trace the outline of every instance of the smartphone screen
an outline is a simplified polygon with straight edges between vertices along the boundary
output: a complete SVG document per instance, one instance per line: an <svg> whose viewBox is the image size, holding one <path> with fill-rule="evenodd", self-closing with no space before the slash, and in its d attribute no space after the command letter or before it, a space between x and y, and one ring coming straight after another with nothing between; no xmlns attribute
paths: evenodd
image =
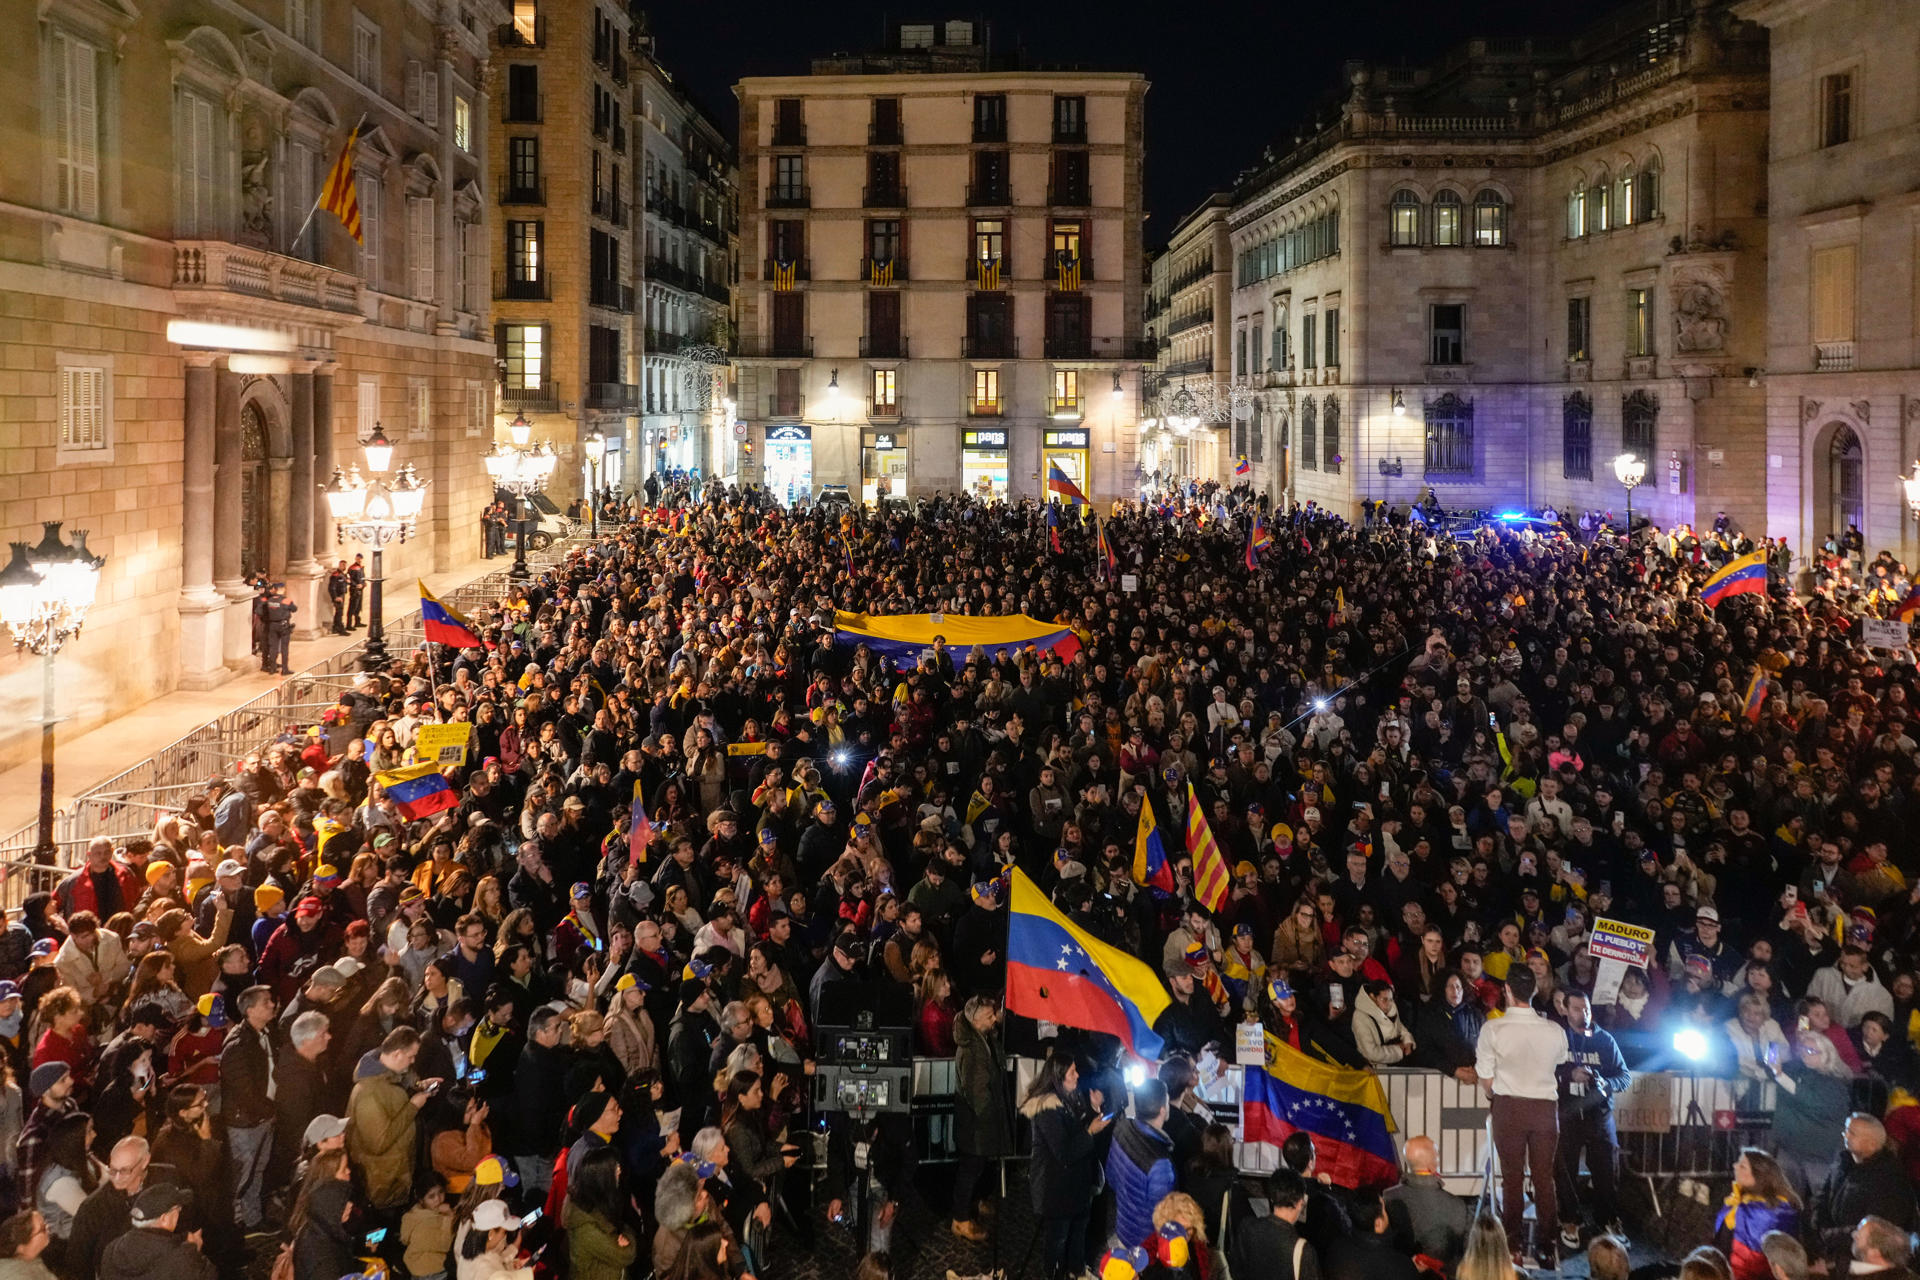
<svg viewBox="0 0 1920 1280"><path fill-rule="evenodd" d="M531 1226L541 1218L543 1211L539 1206L522 1215L522 1227Z"/></svg>
<svg viewBox="0 0 1920 1280"><path fill-rule="evenodd" d="M367 1234L365 1238L367 1244L369 1247L380 1244L385 1238L387 1234L387 1228L379 1228Z"/></svg>

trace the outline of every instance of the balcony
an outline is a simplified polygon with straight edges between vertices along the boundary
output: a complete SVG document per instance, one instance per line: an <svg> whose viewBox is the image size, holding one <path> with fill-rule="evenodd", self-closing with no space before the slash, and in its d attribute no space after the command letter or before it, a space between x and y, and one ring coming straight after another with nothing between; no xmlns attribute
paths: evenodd
<svg viewBox="0 0 1920 1280"><path fill-rule="evenodd" d="M973 143L1003 143L1007 141L1007 123L1004 117L991 119L976 118L973 123L972 138Z"/></svg>
<svg viewBox="0 0 1920 1280"><path fill-rule="evenodd" d="M1213 316L1212 308L1204 308L1172 320L1165 326L1165 334L1170 337L1205 324L1211 323Z"/></svg>
<svg viewBox="0 0 1920 1280"><path fill-rule="evenodd" d="M903 134L900 122L896 120L888 124L871 123L869 130L869 145L878 146L896 146L903 145Z"/></svg>
<svg viewBox="0 0 1920 1280"><path fill-rule="evenodd" d="M740 335L735 342L735 354L743 358L794 359L810 359L813 353L813 344L810 336L777 335L762 337L758 335Z"/></svg>
<svg viewBox="0 0 1920 1280"><path fill-rule="evenodd" d="M1852 371L1855 367L1855 343L1851 341L1815 343L1815 370L1822 372L1841 372Z"/></svg>
<svg viewBox="0 0 1920 1280"><path fill-rule="evenodd" d="M901 398L896 394L892 399L883 401L869 398L866 405L866 416L870 421L890 423L899 421L902 415Z"/></svg>
<svg viewBox="0 0 1920 1280"><path fill-rule="evenodd" d="M645 329L644 334L644 350L650 354L672 354L678 352L686 341L681 335L654 329Z"/></svg>
<svg viewBox="0 0 1920 1280"><path fill-rule="evenodd" d="M963 277L976 289L987 290L1004 288L1010 277L1010 260L1003 253L995 264L981 259L972 252L966 256Z"/></svg>
<svg viewBox="0 0 1920 1280"><path fill-rule="evenodd" d="M502 49L529 48L544 48L546 44L546 18L536 15L530 25L523 21L510 22L499 26L497 33L498 43Z"/></svg>
<svg viewBox="0 0 1920 1280"><path fill-rule="evenodd" d="M219 292L298 305L343 314L363 313L365 287L359 276L263 250L214 241L180 241L175 243L174 289Z"/></svg>
<svg viewBox="0 0 1920 1280"><path fill-rule="evenodd" d="M1056 182L1050 185L1049 200L1050 205L1077 208L1091 207L1090 191L1087 184Z"/></svg>
<svg viewBox="0 0 1920 1280"><path fill-rule="evenodd" d="M502 206L521 205L546 205L546 186L543 178L535 178L528 184L508 184L501 188L499 201Z"/></svg>
<svg viewBox="0 0 1920 1280"><path fill-rule="evenodd" d="M1080 397L1068 399L1056 399L1050 396L1047 401L1047 416L1053 421L1084 421L1085 411L1085 399Z"/></svg>
<svg viewBox="0 0 1920 1280"><path fill-rule="evenodd" d="M806 186L791 186L773 185L766 188L765 209L803 209L810 208L810 188Z"/></svg>
<svg viewBox="0 0 1920 1280"><path fill-rule="evenodd" d="M908 261L903 255L884 259L867 258L862 260L860 279L867 283L884 287L909 279Z"/></svg>
<svg viewBox="0 0 1920 1280"><path fill-rule="evenodd" d="M503 385L500 389L500 399L503 405L522 411L559 411L560 405L557 386L550 382L538 387L516 387Z"/></svg>
<svg viewBox="0 0 1920 1280"><path fill-rule="evenodd" d="M888 209L905 208L908 204L904 183L890 185L863 187L863 207L870 209Z"/></svg>
<svg viewBox="0 0 1920 1280"><path fill-rule="evenodd" d="M963 357L970 359L1015 359L1019 357L1019 345L1016 337L1008 335L995 337L979 336L969 336L963 339Z"/></svg>
<svg viewBox="0 0 1920 1280"><path fill-rule="evenodd" d="M627 129L623 123L616 119L612 123L610 142L610 146L613 152L623 155L627 152L628 138Z"/></svg>
<svg viewBox="0 0 1920 1280"><path fill-rule="evenodd" d="M973 207L998 207L1012 205L1008 183L1003 180L991 183L970 183L967 189L967 204Z"/></svg>
<svg viewBox="0 0 1920 1280"><path fill-rule="evenodd" d="M1085 121L1063 121L1056 119L1053 126L1053 143L1058 144L1086 144L1088 135Z"/></svg>
<svg viewBox="0 0 1920 1280"><path fill-rule="evenodd" d="M543 122L544 108L544 95L540 94L507 95L503 100L503 122L510 124L539 124Z"/></svg>
<svg viewBox="0 0 1920 1280"><path fill-rule="evenodd" d="M970 401L968 407L968 416L979 418L997 418L1003 416L1003 409L1002 402L996 399L989 401Z"/></svg>
<svg viewBox="0 0 1920 1280"><path fill-rule="evenodd" d="M1048 282L1062 288L1070 286L1067 274L1069 265L1077 271L1077 280L1072 281L1072 287L1077 288L1095 279L1095 272L1090 256L1082 255L1064 265L1056 256L1051 260L1047 273Z"/></svg>
<svg viewBox="0 0 1920 1280"><path fill-rule="evenodd" d="M783 120L776 117L772 131L771 145L777 147L798 147L805 146L807 141L806 128L803 121L793 120Z"/></svg>
<svg viewBox="0 0 1920 1280"><path fill-rule="evenodd" d="M783 396L776 393L767 397L767 416L771 419L796 419L804 416L805 397L801 395Z"/></svg>
<svg viewBox="0 0 1920 1280"><path fill-rule="evenodd" d="M603 33L596 36L593 51L593 61L595 65L605 69L610 69L612 64L611 60L613 55L612 40Z"/></svg>
<svg viewBox="0 0 1920 1280"><path fill-rule="evenodd" d="M1191 359L1166 366L1163 371L1164 376L1170 377L1211 372L1215 366L1211 356Z"/></svg>
<svg viewBox="0 0 1920 1280"><path fill-rule="evenodd" d="M597 410L637 412L640 401L638 385L614 382L593 382L588 384L587 395L587 408Z"/></svg>
<svg viewBox="0 0 1920 1280"><path fill-rule="evenodd" d="M700 282L700 292L706 297L723 305L730 305L731 297L730 287L725 281L709 279Z"/></svg>
<svg viewBox="0 0 1920 1280"><path fill-rule="evenodd" d="M720 223L717 219L703 217L690 220L689 228L704 239L716 245L725 246L725 236Z"/></svg>
<svg viewBox="0 0 1920 1280"><path fill-rule="evenodd" d="M634 291L632 287L610 280L596 280L592 282L590 293L591 305L624 313L631 313L634 308Z"/></svg>
<svg viewBox="0 0 1920 1280"><path fill-rule="evenodd" d="M861 358L874 359L908 359L909 346L907 337L897 334L891 335L863 336L860 341L859 353Z"/></svg>
<svg viewBox="0 0 1920 1280"><path fill-rule="evenodd" d="M1139 360L1152 361L1155 357L1156 347L1152 339L1138 339L1108 336L1066 335L1048 335L1045 340L1045 356L1050 359L1075 360Z"/></svg>
<svg viewBox="0 0 1920 1280"><path fill-rule="evenodd" d="M591 132L594 139L604 142L609 140L611 136L612 121L604 117L595 117L591 127Z"/></svg>
<svg viewBox="0 0 1920 1280"><path fill-rule="evenodd" d="M795 282L810 281L810 261L804 257L789 263L793 271ZM763 280L770 282L776 279L776 269L780 264L777 260L769 258L764 263Z"/></svg>
<svg viewBox="0 0 1920 1280"><path fill-rule="evenodd" d="M540 301L549 300L551 296L551 279L543 274L537 278L531 279L509 278L504 281L503 287L496 291L495 300L511 300Z"/></svg>
<svg viewBox="0 0 1920 1280"><path fill-rule="evenodd" d="M591 201L591 210L594 216L601 218L617 226L625 226L627 219L627 206L623 203L610 191L593 197Z"/></svg>

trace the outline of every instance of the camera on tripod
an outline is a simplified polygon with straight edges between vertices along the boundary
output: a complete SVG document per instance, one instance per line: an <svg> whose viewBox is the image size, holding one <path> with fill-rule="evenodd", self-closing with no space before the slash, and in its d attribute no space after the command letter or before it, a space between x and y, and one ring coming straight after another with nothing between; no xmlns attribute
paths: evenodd
<svg viewBox="0 0 1920 1280"><path fill-rule="evenodd" d="M911 1111L911 1003L905 991L851 982L828 985L821 993L820 1025L817 1032L817 1068L813 1077L814 1103L817 1110L843 1112L858 1118Z"/></svg>

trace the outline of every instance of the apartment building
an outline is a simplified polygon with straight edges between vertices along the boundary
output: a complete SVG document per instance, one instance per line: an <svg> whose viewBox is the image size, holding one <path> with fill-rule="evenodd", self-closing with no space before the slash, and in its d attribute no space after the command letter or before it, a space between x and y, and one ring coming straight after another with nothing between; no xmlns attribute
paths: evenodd
<svg viewBox="0 0 1920 1280"><path fill-rule="evenodd" d="M996 54L980 22L894 23L884 50L814 61L811 75L751 78L739 82L742 264L736 348L741 479L765 482L784 498L814 497L824 485L843 485L866 500L962 488L999 498L1039 497L1052 464L1097 498L1132 493L1136 472L1142 308L1141 175L1145 79L1132 73L1026 71Z"/></svg>
<svg viewBox="0 0 1920 1280"><path fill-rule="evenodd" d="M631 115L632 91L628 11L616 4L582 0L511 0L511 16L494 34L494 72L500 88L499 125L489 133L487 160L499 197L500 232L492 239L493 332L500 390L494 423L500 434L518 416L532 424L532 441L550 443L560 458L547 492L561 506L587 491L593 479L583 441L596 431L608 442L601 483L619 483L637 426L640 398L635 369Z"/></svg>
<svg viewBox="0 0 1920 1280"><path fill-rule="evenodd" d="M639 303L641 416L635 482L657 468L697 469L703 474L726 474L735 469L727 353L732 340L731 301L738 256L738 167L724 131L700 108L659 61L653 40L636 10L634 36L634 135L638 156L635 202L643 214L634 254L639 277Z"/></svg>
<svg viewBox="0 0 1920 1280"><path fill-rule="evenodd" d="M1711 519L1722 508L1750 532L1766 526L1758 368L1766 363L1768 81L1766 32L1736 16L1727 0L1652 0L1618 11L1571 41L1469 40L1427 67L1346 65L1341 93L1301 126L1292 149L1268 157L1236 187L1231 223L1233 379L1257 398L1253 480L1273 496L1353 512L1364 499L1407 503L1431 492L1446 507L1552 506L1624 512L1612 459L1631 451L1648 467L1632 506L1662 524Z"/></svg>
<svg viewBox="0 0 1920 1280"><path fill-rule="evenodd" d="M1142 473L1176 478L1229 476L1238 457L1262 445L1247 440L1249 403L1243 399L1240 417L1234 418L1229 380L1228 348L1215 324L1232 314L1232 256L1228 220L1232 202L1229 192L1214 193L1176 225L1166 246L1153 260L1148 302L1154 357L1146 389L1146 410L1139 423Z"/></svg>
<svg viewBox="0 0 1920 1280"><path fill-rule="evenodd" d="M387 549L387 575L396 582L471 558L486 490L481 458L491 412L485 245L495 230L485 156L492 109L485 70L489 35L507 11L490 0L459 0L430 9L396 0L357 4L46 1L0 8L0 36L17 55L0 97L0 388L9 423L0 445L0 520L11 539L38 540L40 521L64 521L108 559L84 636L59 661L61 711L83 728L174 688L207 688L259 663L249 652L254 575L286 580L309 634L324 620L322 568L355 548L338 546L318 488L379 426L430 486L416 536ZM353 159L364 245L330 214L306 215L355 127ZM169 323L186 319L266 331L285 355L170 342ZM0 699L13 708L38 707L40 674L22 662L0 673ZM0 766L16 763L38 743L24 710L0 728Z"/></svg>

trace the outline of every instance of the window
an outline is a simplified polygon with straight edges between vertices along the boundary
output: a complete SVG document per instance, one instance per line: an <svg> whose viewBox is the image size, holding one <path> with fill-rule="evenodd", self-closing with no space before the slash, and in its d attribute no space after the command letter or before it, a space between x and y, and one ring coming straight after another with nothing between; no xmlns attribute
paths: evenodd
<svg viewBox="0 0 1920 1280"><path fill-rule="evenodd" d="M987 262L1004 258L1005 224L1001 219L977 219L973 223L974 256L977 261Z"/></svg>
<svg viewBox="0 0 1920 1280"><path fill-rule="evenodd" d="M1008 179L1009 167L1008 153L1004 151L980 151L974 155L974 191L971 198L974 204L1007 204L1010 200Z"/></svg>
<svg viewBox="0 0 1920 1280"><path fill-rule="evenodd" d="M286 25L288 35L299 44L312 46L317 28L313 9L319 0L288 0Z"/></svg>
<svg viewBox="0 0 1920 1280"><path fill-rule="evenodd" d="M1062 264L1080 260L1083 255L1083 224L1077 220L1067 221L1056 221L1051 224L1050 239L1051 256L1054 262Z"/></svg>
<svg viewBox="0 0 1920 1280"><path fill-rule="evenodd" d="M868 230L869 250L868 257L875 262L890 262L898 260L902 255L902 222L897 219L876 219L870 221Z"/></svg>
<svg viewBox="0 0 1920 1280"><path fill-rule="evenodd" d="M1649 159L1639 172L1633 199L1633 222L1647 222L1658 216L1660 209L1660 171L1657 159Z"/></svg>
<svg viewBox="0 0 1920 1280"><path fill-rule="evenodd" d="M1340 453L1340 402L1331 395L1325 398L1322 416L1323 425L1321 454L1322 458L1322 469L1329 474L1340 474L1343 460Z"/></svg>
<svg viewBox="0 0 1920 1280"><path fill-rule="evenodd" d="M975 369L974 374L973 407L975 413L997 413L999 409L999 383L998 370L990 369Z"/></svg>
<svg viewBox="0 0 1920 1280"><path fill-rule="evenodd" d="M1567 396L1563 404L1563 478L1589 480L1592 476L1592 403L1584 393L1575 392Z"/></svg>
<svg viewBox="0 0 1920 1280"><path fill-rule="evenodd" d="M1584 296L1568 298L1566 310L1567 322L1567 348L1566 359L1570 361L1586 361L1590 359L1591 299Z"/></svg>
<svg viewBox="0 0 1920 1280"><path fill-rule="evenodd" d="M774 158L775 171L774 194L777 200L796 200L802 197L805 187L805 176L804 157L800 155L779 155Z"/></svg>
<svg viewBox="0 0 1920 1280"><path fill-rule="evenodd" d="M467 392L467 415L465 435L470 438L479 437L483 434L490 415L490 406L486 388L483 382L469 379L466 384Z"/></svg>
<svg viewBox="0 0 1920 1280"><path fill-rule="evenodd" d="M1582 238L1586 233L1586 200L1585 189L1577 181L1574 189L1569 193L1567 203L1567 225L1566 234L1569 239Z"/></svg>
<svg viewBox="0 0 1920 1280"><path fill-rule="evenodd" d="M62 212L89 219L99 217L99 157L101 149L101 113L99 107L99 49L56 29L50 35L49 44L52 126L48 144L54 159L55 207Z"/></svg>
<svg viewBox="0 0 1920 1280"><path fill-rule="evenodd" d="M1819 127L1821 147L1832 147L1848 143L1853 138L1853 74L1851 70L1823 76L1820 81Z"/></svg>
<svg viewBox="0 0 1920 1280"><path fill-rule="evenodd" d="M1463 304L1429 304L1429 365L1459 365L1464 363L1464 316L1465 308Z"/></svg>
<svg viewBox="0 0 1920 1280"><path fill-rule="evenodd" d="M297 141L289 141L287 176L287 207L292 210L306 210L314 207L317 192L318 170L318 155L314 150ZM289 250L292 255L311 261L316 257L315 247L318 235L310 221Z"/></svg>
<svg viewBox="0 0 1920 1280"><path fill-rule="evenodd" d="M108 462L112 457L112 398L113 372L111 358L97 354L56 353L59 435L56 456L62 461Z"/></svg>
<svg viewBox="0 0 1920 1280"><path fill-rule="evenodd" d="M355 13L353 36L353 57L354 77L358 82L377 93L380 91L380 28L362 14Z"/></svg>
<svg viewBox="0 0 1920 1280"><path fill-rule="evenodd" d="M1622 402L1622 451L1634 453L1643 460L1652 458L1655 450L1656 436L1657 401L1650 392L1637 390L1625 395Z"/></svg>
<svg viewBox="0 0 1920 1280"><path fill-rule="evenodd" d="M176 138L176 155L178 203L175 234L186 239L222 239L225 227L221 213L227 186L221 174L226 115L212 101L191 93L181 93Z"/></svg>
<svg viewBox="0 0 1920 1280"><path fill-rule="evenodd" d="M974 113L974 141L1005 141L1007 134L1007 100L1005 94L976 94L973 99Z"/></svg>
<svg viewBox="0 0 1920 1280"><path fill-rule="evenodd" d="M471 103L468 98L456 94L454 98L453 135L454 145L461 150L470 153L472 149L471 126Z"/></svg>
<svg viewBox="0 0 1920 1280"><path fill-rule="evenodd" d="M507 223L508 276L510 281L533 282L540 280L542 271L541 248L543 237L543 223L538 221L516 221Z"/></svg>
<svg viewBox="0 0 1920 1280"><path fill-rule="evenodd" d="M1473 470L1473 438L1472 403L1448 392L1426 407L1425 473L1430 474L1470 474Z"/></svg>
<svg viewBox="0 0 1920 1280"><path fill-rule="evenodd" d="M510 137L509 144L508 198L524 202L538 198L540 183L540 141L538 137Z"/></svg>
<svg viewBox="0 0 1920 1280"><path fill-rule="evenodd" d="M434 301L436 296L435 281L436 247L434 203L431 197L409 197L407 202L408 222L408 258L412 297L421 301Z"/></svg>
<svg viewBox="0 0 1920 1280"><path fill-rule="evenodd" d="M872 400L872 407L876 411L897 409L897 400L896 387L897 371L893 369L877 369L873 371Z"/></svg>
<svg viewBox="0 0 1920 1280"><path fill-rule="evenodd" d="M1613 193L1612 223L1616 228L1633 224L1636 209L1635 198L1637 175L1632 169L1624 169L1615 182Z"/></svg>
<svg viewBox="0 0 1920 1280"><path fill-rule="evenodd" d="M902 24L899 30L900 48L904 50L932 48L935 42L935 28L933 24Z"/></svg>
<svg viewBox="0 0 1920 1280"><path fill-rule="evenodd" d="M1608 231L1612 224L1610 218L1610 179L1603 169L1588 190L1586 201L1586 212L1589 234Z"/></svg>
<svg viewBox="0 0 1920 1280"><path fill-rule="evenodd" d="M1458 194L1449 190L1442 190L1435 195L1433 203L1433 245L1458 248L1463 242L1462 200Z"/></svg>
<svg viewBox="0 0 1920 1280"><path fill-rule="evenodd" d="M1813 339L1816 344L1851 342L1855 339L1856 291L1856 244L1844 243L1817 249L1812 253L1812 303Z"/></svg>
<svg viewBox="0 0 1920 1280"><path fill-rule="evenodd" d="M1419 196L1411 190L1401 189L1392 196L1390 207L1390 244L1396 246L1417 246L1420 242L1421 202Z"/></svg>
<svg viewBox="0 0 1920 1280"><path fill-rule="evenodd" d="M1473 209L1473 245L1480 247L1499 247L1507 244L1508 212L1506 203L1498 192L1488 189L1480 192L1475 198Z"/></svg>
<svg viewBox="0 0 1920 1280"><path fill-rule="evenodd" d="M772 143L776 146L804 145L805 140L802 99L796 98L782 98L776 100Z"/></svg>
<svg viewBox="0 0 1920 1280"><path fill-rule="evenodd" d="M1249 352L1250 362L1248 369L1249 374L1262 372L1265 353L1263 343L1263 331L1261 322L1257 319L1252 324Z"/></svg>
<svg viewBox="0 0 1920 1280"><path fill-rule="evenodd" d="M507 122L537 123L541 120L538 67L530 64L510 64L508 68Z"/></svg>
<svg viewBox="0 0 1920 1280"><path fill-rule="evenodd" d="M892 97L872 99L870 142L876 145L900 144L903 137L901 123L901 99Z"/></svg>
<svg viewBox="0 0 1920 1280"><path fill-rule="evenodd" d="M1318 470L1318 425L1316 401L1309 397L1304 400L1302 410L1300 444L1300 464L1304 470Z"/></svg>
<svg viewBox="0 0 1920 1280"><path fill-rule="evenodd" d="M1276 305L1273 318L1271 367L1277 371L1284 370L1289 366L1290 359L1288 347L1289 334L1287 308L1283 305Z"/></svg>
<svg viewBox="0 0 1920 1280"><path fill-rule="evenodd" d="M1300 347L1303 369L1315 369L1318 349L1316 327L1317 316L1310 312L1302 314Z"/></svg>
<svg viewBox="0 0 1920 1280"><path fill-rule="evenodd" d="M1324 340L1323 365L1328 368L1336 368L1341 364L1340 341L1340 308L1331 306L1324 313L1323 334Z"/></svg>
<svg viewBox="0 0 1920 1280"><path fill-rule="evenodd" d="M1627 291L1627 312L1626 355L1636 357L1653 355L1652 322L1652 295L1650 289L1636 288Z"/></svg>
<svg viewBox="0 0 1920 1280"><path fill-rule="evenodd" d="M804 223L796 219L775 219L769 221L769 240L771 256L778 263L796 263L804 258Z"/></svg>
<svg viewBox="0 0 1920 1280"><path fill-rule="evenodd" d="M407 420L411 438L416 440L429 439L432 433L430 398L428 380L422 376L409 378L407 401Z"/></svg>
<svg viewBox="0 0 1920 1280"><path fill-rule="evenodd" d="M1248 335L1246 329L1237 329L1235 336L1235 346L1232 373L1236 376L1243 376L1249 371L1247 343Z"/></svg>
<svg viewBox="0 0 1920 1280"><path fill-rule="evenodd" d="M540 19L536 0L513 0L511 7L512 13L511 24L521 43L533 45L540 41L541 37Z"/></svg>
<svg viewBox="0 0 1920 1280"><path fill-rule="evenodd" d="M1250 438L1250 461L1257 463L1264 461L1264 443L1266 432L1262 404L1256 401L1252 409Z"/></svg>
<svg viewBox="0 0 1920 1280"><path fill-rule="evenodd" d="M1082 96L1056 96L1053 100L1053 133L1055 142L1082 142L1086 140L1086 99Z"/></svg>
<svg viewBox="0 0 1920 1280"><path fill-rule="evenodd" d="M374 435L379 426L379 385L376 378L364 375L357 385L356 420L357 439L363 443Z"/></svg>
<svg viewBox="0 0 1920 1280"><path fill-rule="evenodd" d="M362 170L356 174L357 199L361 213L363 238L362 255L362 276L370 288L378 289L382 283L380 251L381 213L382 194L381 179Z"/></svg>
<svg viewBox="0 0 1920 1280"><path fill-rule="evenodd" d="M1059 151L1055 153L1051 204L1082 207L1091 203L1089 157L1085 150Z"/></svg>
<svg viewBox="0 0 1920 1280"><path fill-rule="evenodd" d="M509 391L538 391L544 389L544 326L508 324L501 326L503 354L506 365L506 386Z"/></svg>

